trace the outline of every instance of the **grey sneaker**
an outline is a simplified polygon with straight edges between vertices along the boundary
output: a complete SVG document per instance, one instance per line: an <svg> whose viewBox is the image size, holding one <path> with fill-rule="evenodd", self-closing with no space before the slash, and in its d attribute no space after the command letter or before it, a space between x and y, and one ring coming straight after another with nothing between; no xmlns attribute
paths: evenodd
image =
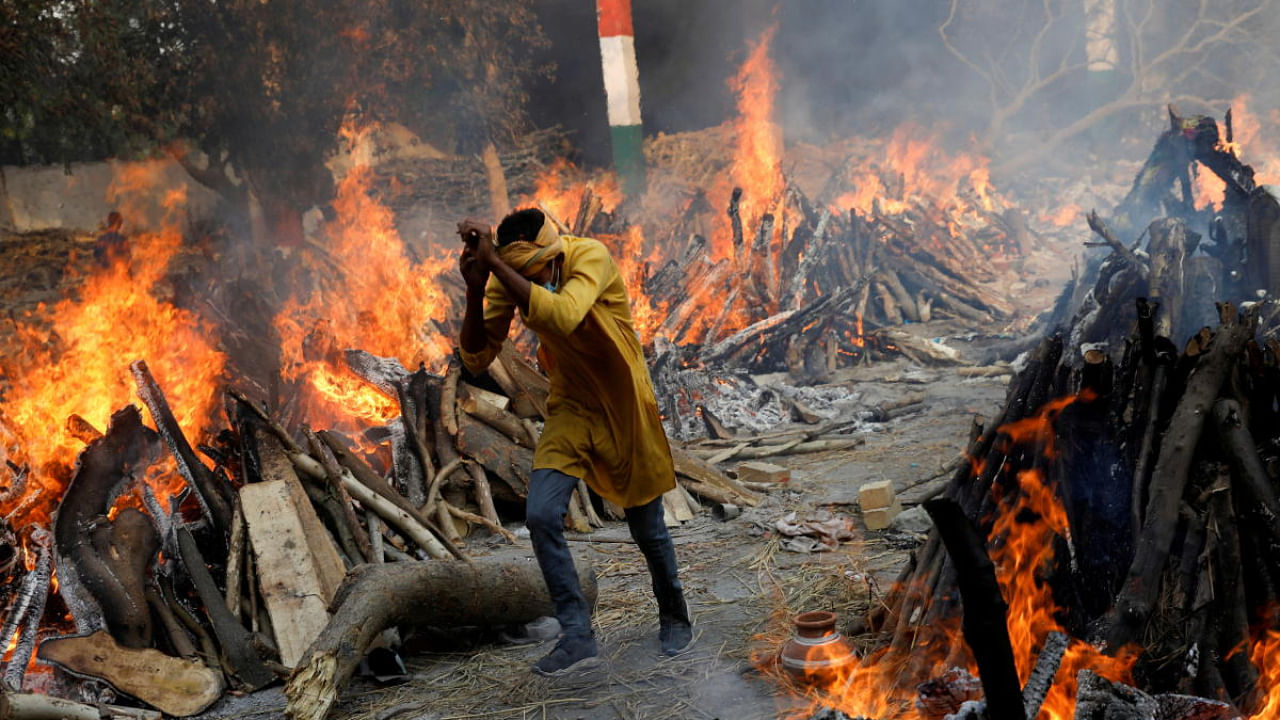
<svg viewBox="0 0 1280 720"><path fill-rule="evenodd" d="M661 648L664 655L672 657L682 654L691 648L695 640L691 621L685 619L662 616L660 620L660 632L659 636Z"/></svg>
<svg viewBox="0 0 1280 720"><path fill-rule="evenodd" d="M601 665L595 638L566 638L561 639L552 651L537 662L532 669L534 673L548 677L559 677L589 671Z"/></svg>

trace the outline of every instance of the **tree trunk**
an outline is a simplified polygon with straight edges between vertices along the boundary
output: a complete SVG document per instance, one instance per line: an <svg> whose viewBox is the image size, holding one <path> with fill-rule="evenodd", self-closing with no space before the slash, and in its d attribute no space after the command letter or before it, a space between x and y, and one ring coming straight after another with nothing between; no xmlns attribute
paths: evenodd
<svg viewBox="0 0 1280 720"><path fill-rule="evenodd" d="M288 701L285 714L292 720L320 720L325 717L373 640L386 628L398 625L468 626L524 623L554 613L540 570L532 559L510 561L484 557L472 563L441 561L360 566L351 572L334 599L332 620L295 669L284 690ZM575 563L582 589L589 605L594 606L597 588L594 570L589 563L579 558Z"/></svg>

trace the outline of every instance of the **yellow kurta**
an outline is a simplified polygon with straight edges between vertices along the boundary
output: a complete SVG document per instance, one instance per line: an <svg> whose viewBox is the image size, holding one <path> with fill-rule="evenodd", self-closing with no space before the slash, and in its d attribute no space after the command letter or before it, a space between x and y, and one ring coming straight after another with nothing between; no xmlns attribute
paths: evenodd
<svg viewBox="0 0 1280 720"><path fill-rule="evenodd" d="M533 284L525 323L540 339L539 358L551 378L547 421L534 455L533 467L554 469L584 480L597 494L625 508L643 505L675 487L674 466L643 353L634 327L624 282L608 250L595 239L563 236L563 279L556 293ZM484 319L488 345L478 353L460 352L464 364L471 373L481 373L494 359L507 335L516 307L499 280L492 276L486 288Z"/></svg>

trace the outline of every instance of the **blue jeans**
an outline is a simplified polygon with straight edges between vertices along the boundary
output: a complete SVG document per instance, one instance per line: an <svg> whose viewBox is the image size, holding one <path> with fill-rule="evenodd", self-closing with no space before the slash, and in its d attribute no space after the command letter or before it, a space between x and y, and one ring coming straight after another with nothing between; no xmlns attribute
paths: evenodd
<svg viewBox="0 0 1280 720"><path fill-rule="evenodd" d="M526 507L526 523L537 559L565 638L588 638L593 636L590 620L590 609L582 593L563 529L568 506L578 479L553 469L539 468L532 471ZM647 562L660 613L684 612L682 587L678 577L674 547L664 521L663 506L660 497L644 505L624 510L631 534Z"/></svg>

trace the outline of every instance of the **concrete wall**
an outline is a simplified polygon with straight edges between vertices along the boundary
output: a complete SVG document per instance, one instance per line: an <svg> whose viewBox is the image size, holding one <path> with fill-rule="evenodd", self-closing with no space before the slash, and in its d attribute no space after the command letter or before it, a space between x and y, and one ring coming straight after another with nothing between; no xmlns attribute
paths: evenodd
<svg viewBox="0 0 1280 720"><path fill-rule="evenodd" d="M216 195L196 182L174 161L167 159L141 162L109 162L50 166L0 167L0 229L16 232L60 229L91 232L101 228L109 211L118 210L124 215L127 231L156 230L166 225L210 217L216 206Z"/></svg>

